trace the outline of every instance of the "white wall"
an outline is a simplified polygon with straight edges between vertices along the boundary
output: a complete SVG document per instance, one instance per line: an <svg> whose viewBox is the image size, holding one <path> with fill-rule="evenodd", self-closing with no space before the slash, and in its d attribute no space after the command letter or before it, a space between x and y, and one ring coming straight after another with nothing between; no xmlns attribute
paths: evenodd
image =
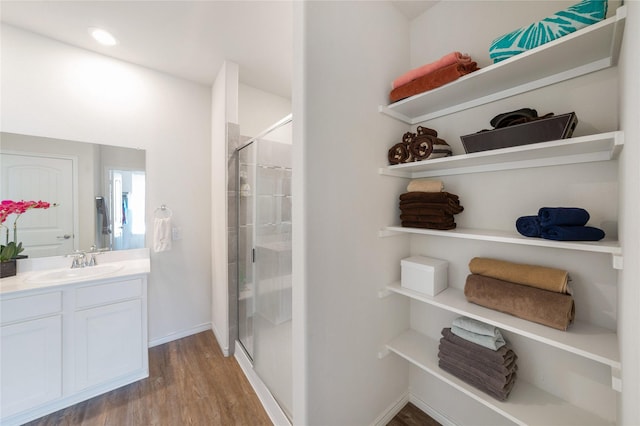
<svg viewBox="0 0 640 426"><path fill-rule="evenodd" d="M619 296L620 304L618 315L621 320L619 331L619 336L621 347L622 375L622 392L618 418L621 425L629 425L640 424L640 342L640 287L637 282L640 275L640 265L637 261L640 257L640 228L638 224L638 213L640 209L640 170L638 166L640 158L640 82L638 71L640 64L640 2L631 1L626 3L628 14L622 49L620 66L621 70L621 83L620 87L622 111L621 118L621 127L625 132L625 145L620 162L621 166L620 174L621 184L620 192L622 196L620 221L622 230L620 239L624 255L624 268L620 273Z"/></svg>
<svg viewBox="0 0 640 426"><path fill-rule="evenodd" d="M228 183L227 168L228 153L227 148L227 123L238 123L238 65L231 62L225 62L217 74L216 79L211 89L211 121L212 125L211 140L211 195L212 229L211 248L213 257L212 268L212 293L211 314L212 328L225 357L230 354L230 340L229 335L230 317L230 303L237 303L229 300L228 279L228 254L227 187Z"/></svg>
<svg viewBox="0 0 640 426"><path fill-rule="evenodd" d="M369 425L398 398L407 393L408 364L393 355L378 360L377 355L387 341L408 326L407 301L395 298L378 299L377 292L399 276L399 259L408 253L407 241L401 238L380 239L377 232L395 219L396 208L393 201L405 182L378 175L377 169L386 163L386 150L403 135L404 126L395 120L384 118L377 111L378 104L386 103L389 83L409 64L408 21L387 2L319 2L297 4L294 38L303 44L296 47L297 73L302 72L301 81L295 80L294 103L293 221L294 225L293 279L294 307L294 416L296 425Z"/></svg>
<svg viewBox="0 0 640 426"><path fill-rule="evenodd" d="M210 125L211 97L207 87L70 46L11 27L3 25L1 45L1 95L2 113L0 126L1 131L146 149L148 229L151 230L153 210L165 203L173 212L173 225L182 229L182 239L174 242L172 252L152 253L152 270L149 280L149 338L152 343L158 343L210 327L211 246ZM147 246L151 246L151 232L147 232Z"/></svg>
<svg viewBox="0 0 640 426"><path fill-rule="evenodd" d="M291 100L244 84L239 84L238 97L238 113L240 128L240 135L248 137L255 137L260 134L287 115L291 113Z"/></svg>

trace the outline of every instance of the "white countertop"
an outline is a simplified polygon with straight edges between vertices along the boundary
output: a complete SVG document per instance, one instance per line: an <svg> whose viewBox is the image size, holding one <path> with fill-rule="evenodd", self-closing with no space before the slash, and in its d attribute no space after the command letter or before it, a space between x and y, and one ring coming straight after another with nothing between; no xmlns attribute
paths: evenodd
<svg viewBox="0 0 640 426"><path fill-rule="evenodd" d="M96 257L98 265L71 270L70 266L73 259L62 256L18 260L17 275L0 279L0 295L7 295L18 292L47 289L75 283L96 281L150 273L150 258L148 249L136 249L101 253ZM49 279L45 277L53 277Z"/></svg>

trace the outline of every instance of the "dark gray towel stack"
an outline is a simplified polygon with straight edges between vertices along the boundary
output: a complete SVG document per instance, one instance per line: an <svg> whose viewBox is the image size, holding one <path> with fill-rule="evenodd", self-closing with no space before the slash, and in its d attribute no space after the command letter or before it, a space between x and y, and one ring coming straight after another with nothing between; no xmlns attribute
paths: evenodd
<svg viewBox="0 0 640 426"><path fill-rule="evenodd" d="M438 355L440 368L448 372L474 387L501 401L506 400L515 383L517 367L517 356L507 343L497 350L492 350L462 338L454 334L450 328L443 328L440 342Z"/></svg>

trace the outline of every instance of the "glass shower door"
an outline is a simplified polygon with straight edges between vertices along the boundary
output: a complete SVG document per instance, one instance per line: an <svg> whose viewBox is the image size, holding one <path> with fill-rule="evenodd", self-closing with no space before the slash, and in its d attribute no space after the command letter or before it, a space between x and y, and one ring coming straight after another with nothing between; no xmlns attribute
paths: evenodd
<svg viewBox="0 0 640 426"><path fill-rule="evenodd" d="M291 142L291 121L276 127L274 131L261 136L238 151L238 245L238 338L245 351L252 360L255 371L274 397L287 416L291 419L292 396L292 336L291 317L292 313L291 246L291 143L282 142L283 138Z"/></svg>
<svg viewBox="0 0 640 426"><path fill-rule="evenodd" d="M238 338L248 356L253 360L254 356L254 341L253 322L255 307L254 263L254 211L255 205L254 201L255 175L255 152L256 144L253 142L238 151L238 164L237 175L238 179L237 192L238 226L237 234L238 296Z"/></svg>
<svg viewBox="0 0 640 426"><path fill-rule="evenodd" d="M291 144L272 141L267 135L257 141L256 166L256 182L255 249L255 300L256 310L254 320L254 368L286 414L291 418L292 396L292 286L291 271L292 267L291 210L292 199L291 192ZM292 126L290 122L278 130L290 132Z"/></svg>

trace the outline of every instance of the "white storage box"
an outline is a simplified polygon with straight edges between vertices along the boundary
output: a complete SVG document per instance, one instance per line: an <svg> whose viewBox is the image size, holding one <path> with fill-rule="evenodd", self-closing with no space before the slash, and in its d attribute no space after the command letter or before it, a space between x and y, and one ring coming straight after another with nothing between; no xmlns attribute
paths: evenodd
<svg viewBox="0 0 640 426"><path fill-rule="evenodd" d="M421 256L414 256L401 260L401 286L405 288L433 296L444 290L448 285L448 262L444 260Z"/></svg>

